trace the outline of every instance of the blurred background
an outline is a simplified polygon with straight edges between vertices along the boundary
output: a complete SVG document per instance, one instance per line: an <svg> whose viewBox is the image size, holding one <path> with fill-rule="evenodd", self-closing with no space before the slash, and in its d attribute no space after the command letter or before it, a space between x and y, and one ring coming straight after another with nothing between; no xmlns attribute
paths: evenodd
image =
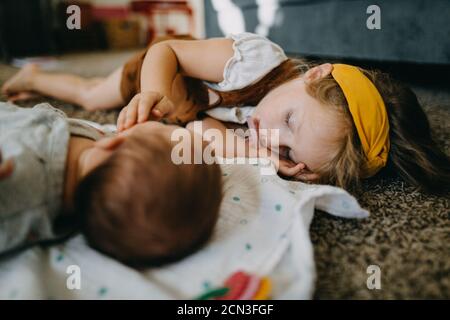
<svg viewBox="0 0 450 320"><path fill-rule="evenodd" d="M397 74L406 79L411 79L411 72L421 74L425 80L435 76L447 82L450 62L450 0L376 0L276 0L138 0L0 0L0 60L18 67L31 60L21 58L40 56L36 61L51 63L53 57L76 52L128 51L144 47L156 36L171 34L190 34L198 38L222 36L227 34L248 31L266 36L283 47L288 54L314 59L334 59L351 62L355 61L363 66L374 66ZM69 30L66 24L69 17L67 7L77 5L81 11L81 29ZM367 27L369 19L373 24L373 4L379 9L378 28L372 29Z"/></svg>
<svg viewBox="0 0 450 320"><path fill-rule="evenodd" d="M144 46L156 36L170 34L190 34L200 38L218 36L245 31L254 32L268 37L280 45L289 53L307 56L349 58L378 61L450 64L450 0L379 0L375 2L371 0L182 0L144 1L122 0L1 0L0 5L0 57L5 61L25 56L59 54L68 52L89 50L124 49ZM74 4L81 8L81 30L69 30L66 25L68 17L67 8ZM379 7L379 29L370 29L365 25L371 14L366 11L373 3Z"/></svg>
<svg viewBox="0 0 450 320"><path fill-rule="evenodd" d="M203 21L203 0L175 1L89 0L72 1L60 0L1 0L0 5L0 42L1 54L4 61L19 57L37 55L58 54L77 51L86 51L112 49L125 49L143 47L156 36L170 34L189 33L201 38L204 32ZM81 16L81 29L69 30L66 23L71 14L66 9L72 5L76 5L80 8Z"/></svg>

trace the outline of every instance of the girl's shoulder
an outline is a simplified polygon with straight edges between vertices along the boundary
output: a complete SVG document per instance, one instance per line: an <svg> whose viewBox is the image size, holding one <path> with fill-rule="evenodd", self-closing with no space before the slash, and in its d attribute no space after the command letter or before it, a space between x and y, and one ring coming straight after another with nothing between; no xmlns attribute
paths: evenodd
<svg viewBox="0 0 450 320"><path fill-rule="evenodd" d="M223 73L223 81L219 83L212 83L206 82L207 85L213 89L220 91L230 91L244 88L259 81L272 70L283 62L288 58L281 47L267 38L263 36L252 33L245 32L237 34L231 34L226 37L234 40L233 47L234 54L226 63Z"/></svg>

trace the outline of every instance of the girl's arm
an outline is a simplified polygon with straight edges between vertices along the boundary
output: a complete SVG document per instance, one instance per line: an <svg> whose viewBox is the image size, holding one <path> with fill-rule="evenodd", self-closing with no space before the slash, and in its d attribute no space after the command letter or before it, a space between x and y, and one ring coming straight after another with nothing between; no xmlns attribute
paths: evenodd
<svg viewBox="0 0 450 320"><path fill-rule="evenodd" d="M159 120L171 112L176 108L168 97L170 97L174 80L178 73L191 77L212 82L219 82L223 80L223 71L227 62L234 55L233 44L234 40L223 38L214 38L206 40L168 40L154 44L149 49L144 59L141 71L141 93L137 94L120 113L117 122L118 131L122 131L131 127L137 123L141 123L150 119Z"/></svg>
<svg viewBox="0 0 450 320"><path fill-rule="evenodd" d="M174 78L179 73L191 77L212 82L219 82L223 80L223 71L226 63L234 55L233 46L234 40L225 38L213 38L205 40L168 40L157 43L149 48L143 63L141 73L141 92L154 91L167 96L171 93L171 88Z"/></svg>
<svg viewBox="0 0 450 320"><path fill-rule="evenodd" d="M245 139L235 134L233 130L227 130L228 129L221 121L208 117L200 121L190 122L186 127L187 129L192 130L201 135L202 135L205 140L210 142L215 151L215 155L223 158L252 157L257 157L257 150L250 146L248 140ZM219 131L220 133L220 139L214 135L214 137L208 135L208 129L210 134L212 134L211 128Z"/></svg>
<svg viewBox="0 0 450 320"><path fill-rule="evenodd" d="M289 160L281 158L278 154L259 145L255 146L250 145L249 141L237 135L231 130L226 130L228 129L221 121L208 117L202 121L201 132L196 132L203 136L206 141L209 138L204 136L208 129L217 129L221 132L223 139L211 141L215 154L223 158L234 158L238 157L253 158L268 158L273 162L277 171L283 176L306 182L313 181L318 178L317 174L304 172L305 167L303 163L296 164ZM187 128L194 131L201 127L195 126L195 122L199 123L199 121L188 123ZM234 139L233 143L230 142Z"/></svg>
<svg viewBox="0 0 450 320"><path fill-rule="evenodd" d="M261 157L270 158L278 169L278 156L263 147L250 145L248 140L236 134L234 130L230 130L221 121L208 117L200 121L195 121L188 124L187 128L203 136L205 140L210 141L215 152L215 155L224 158L256 158ZM216 135L212 138L207 134L209 129L216 129L221 135L221 139L216 139ZM244 132L248 129L247 127Z"/></svg>

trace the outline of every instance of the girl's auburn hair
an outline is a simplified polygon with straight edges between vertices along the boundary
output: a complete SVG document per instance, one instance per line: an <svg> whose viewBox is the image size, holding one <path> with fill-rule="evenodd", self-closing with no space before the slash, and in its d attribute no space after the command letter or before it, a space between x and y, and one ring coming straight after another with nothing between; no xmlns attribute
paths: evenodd
<svg viewBox="0 0 450 320"><path fill-rule="evenodd" d="M390 127L390 148L387 165L382 171L398 175L407 182L423 191L433 193L446 193L450 184L450 161L447 155L441 151L433 139L427 117L414 93L408 87L393 79L386 73L375 70L359 69L372 81L379 91L386 105ZM331 75L307 84L307 92L337 115L344 125L341 137L335 150L330 150L330 160L316 170L320 177L318 183L326 183L349 189L353 189L359 186L361 181L361 173L366 160L344 95L340 87ZM233 106L252 105L256 106L269 91L285 83L298 77L314 66L301 59L288 59L270 72L259 81L245 88L228 92L213 91L220 97L214 105L207 105L208 97L206 90L193 90L203 94L193 96L198 104L208 108L219 106Z"/></svg>

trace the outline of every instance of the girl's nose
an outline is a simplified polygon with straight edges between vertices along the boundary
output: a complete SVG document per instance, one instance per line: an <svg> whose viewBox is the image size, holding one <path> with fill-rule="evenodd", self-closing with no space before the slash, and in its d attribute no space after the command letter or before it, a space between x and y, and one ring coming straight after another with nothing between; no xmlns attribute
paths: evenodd
<svg viewBox="0 0 450 320"><path fill-rule="evenodd" d="M260 121L259 118L251 116L247 118L247 124L249 128L257 131L258 130L260 125Z"/></svg>

